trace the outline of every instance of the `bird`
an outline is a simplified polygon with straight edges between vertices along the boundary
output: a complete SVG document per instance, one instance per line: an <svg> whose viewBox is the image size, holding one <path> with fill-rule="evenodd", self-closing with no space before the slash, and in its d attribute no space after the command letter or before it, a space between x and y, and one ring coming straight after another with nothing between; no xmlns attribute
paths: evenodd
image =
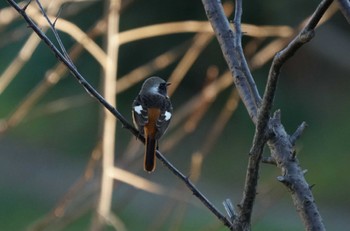
<svg viewBox="0 0 350 231"><path fill-rule="evenodd" d="M158 148L158 141L166 131L169 125L172 115L173 108L167 92L167 87L171 84L161 78L156 76L154 76L146 79L143 84L140 91L133 102L132 107L132 114L133 122L139 133L145 137L144 170L148 172L154 172L156 165L156 151Z"/></svg>

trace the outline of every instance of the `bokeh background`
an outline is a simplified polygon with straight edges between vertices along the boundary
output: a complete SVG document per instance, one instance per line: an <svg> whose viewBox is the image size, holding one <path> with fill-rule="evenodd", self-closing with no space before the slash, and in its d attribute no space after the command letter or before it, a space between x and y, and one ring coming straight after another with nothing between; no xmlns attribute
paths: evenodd
<svg viewBox="0 0 350 231"><path fill-rule="evenodd" d="M101 137L102 106L89 96L71 75L65 73L58 82L44 88L45 92L30 106L18 114L18 108L38 91L38 86L45 86L45 76L58 62L46 45L41 42L11 81L0 93L0 230L87 230L91 225L98 197L101 173L101 160L92 158ZM330 10L329 19L317 29L315 38L299 50L284 66L279 83L274 108L282 110L282 120L288 132L293 133L301 122L305 121L309 126L297 144L297 154L303 168L308 170L306 177L309 183L314 185L313 192L321 214L328 230L346 230L349 226L350 206L349 153L350 121L350 91L350 26L334 4ZM222 201L229 197L235 205L241 200L248 153L254 132L254 128L243 105L238 101L231 83L219 90L214 87L214 97L205 98L201 92L227 72L227 67L216 40L213 36L203 46L171 98L175 109L174 124L160 144L168 160L186 175L194 178L197 186L217 208L224 213ZM116 166L162 186L166 191L156 194L135 188L131 183L115 182L112 211L127 230L227 230L191 193L184 185L159 162L155 173L149 174L142 171L142 147L129 132L118 124L116 139ZM120 47L118 62L118 77L138 78L154 75L169 79L187 51L199 44L196 32L186 32L153 37L124 44ZM267 230L303 230L303 226L294 208L288 190L275 179L281 173L276 167L262 164L257 198L253 218L253 229L258 231ZM122 6L119 28L122 32L159 23L188 21L207 21L201 1L124 0ZM291 30L297 28L314 10L320 1L298 1L244 1L243 23L258 25L285 26ZM0 81L7 69L18 55L31 33L22 19L2 0L0 8ZM97 22L105 17L107 1L65 1L60 12L60 18L70 21L87 33ZM254 38L247 33L243 40L248 61L253 68L252 74L262 95L271 60L267 58L262 64L256 55L269 45L280 38L275 36ZM99 63L84 50L74 62L82 75L101 92L102 72ZM117 108L131 122L130 106L141 85L139 81L117 95ZM146 65L152 60L170 50L177 56L161 69L158 65ZM59 32L68 51L76 42L69 34ZM229 98L235 102L226 110L228 114L227 121L220 119ZM153 70L138 73L132 77L132 71L143 65ZM104 48L104 32L92 39ZM51 217L58 205L63 209L62 217ZM200 152L206 152L196 166L196 158ZM217 137L213 127L223 126ZM226 1L228 11L232 10L233 5ZM45 7L50 6L50 1L42 1ZM211 147L203 146L213 140ZM53 38L52 33L48 32L48 37Z"/></svg>

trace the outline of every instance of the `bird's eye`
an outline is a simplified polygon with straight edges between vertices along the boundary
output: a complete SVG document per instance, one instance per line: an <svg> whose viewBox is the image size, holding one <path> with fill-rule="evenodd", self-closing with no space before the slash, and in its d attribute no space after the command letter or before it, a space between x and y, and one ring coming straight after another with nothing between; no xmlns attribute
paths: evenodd
<svg viewBox="0 0 350 231"><path fill-rule="evenodd" d="M160 93L162 94L166 94L167 90L167 88L166 83L161 83L158 88Z"/></svg>

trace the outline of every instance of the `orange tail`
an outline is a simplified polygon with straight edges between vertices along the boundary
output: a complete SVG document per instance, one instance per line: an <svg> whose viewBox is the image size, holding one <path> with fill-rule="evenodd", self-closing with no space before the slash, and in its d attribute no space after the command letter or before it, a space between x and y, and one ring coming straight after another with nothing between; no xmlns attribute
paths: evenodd
<svg viewBox="0 0 350 231"><path fill-rule="evenodd" d="M144 170L148 172L151 172L155 170L156 162L156 139L153 138L149 136L147 136L146 139L145 151L144 162Z"/></svg>

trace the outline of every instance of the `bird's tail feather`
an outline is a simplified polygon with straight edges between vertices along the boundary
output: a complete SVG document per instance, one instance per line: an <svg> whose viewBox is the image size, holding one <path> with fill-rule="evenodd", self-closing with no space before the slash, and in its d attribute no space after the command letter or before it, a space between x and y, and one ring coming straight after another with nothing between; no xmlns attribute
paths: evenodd
<svg viewBox="0 0 350 231"><path fill-rule="evenodd" d="M144 162L144 170L148 172L151 172L155 170L156 162L156 139L153 138L149 136L147 136L146 139L145 151Z"/></svg>

